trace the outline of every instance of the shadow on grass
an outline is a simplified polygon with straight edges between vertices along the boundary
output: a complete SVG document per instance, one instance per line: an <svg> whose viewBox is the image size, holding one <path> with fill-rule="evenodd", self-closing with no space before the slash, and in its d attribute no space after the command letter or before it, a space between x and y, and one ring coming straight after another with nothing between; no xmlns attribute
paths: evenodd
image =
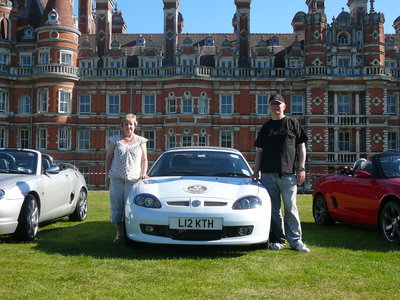
<svg viewBox="0 0 400 300"><path fill-rule="evenodd" d="M182 258L191 259L211 259L219 257L238 257L244 255L250 250L256 249L258 247L250 247L190 246L157 245L145 244L137 244L128 247L123 242L118 244L112 243L115 233L114 225L109 222L103 221L91 221L67 226L60 228L42 229L39 233L38 237L35 241L36 245L34 249L51 254L59 254L67 256L88 256L98 258L121 258L141 260L170 259ZM61 221L66 223L69 221Z"/></svg>
<svg viewBox="0 0 400 300"><path fill-rule="evenodd" d="M337 223L330 226L318 226L313 223L306 223L302 222L303 238L306 243L311 246L315 246L327 248L340 248L361 251L365 250L370 251L386 252L391 251L400 251L400 245L394 245L387 242L379 233L377 229L342 223Z"/></svg>

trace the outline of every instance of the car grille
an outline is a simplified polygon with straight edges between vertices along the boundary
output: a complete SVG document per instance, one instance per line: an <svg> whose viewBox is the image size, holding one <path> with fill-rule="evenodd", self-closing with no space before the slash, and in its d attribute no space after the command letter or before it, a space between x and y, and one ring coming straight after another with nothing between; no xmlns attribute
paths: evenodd
<svg viewBox="0 0 400 300"><path fill-rule="evenodd" d="M227 202L213 201L204 201L204 206L216 207L219 206L226 206L227 204ZM190 202L188 201L167 201L167 205L172 206L189 206L190 204Z"/></svg>
<svg viewBox="0 0 400 300"><path fill-rule="evenodd" d="M176 240L196 241L219 240L225 238L229 238L243 236L243 234L239 234L239 228L244 227L234 226L225 226L220 230L191 230L171 229L167 226L163 225L158 225L140 224L141 230L144 234L148 234L157 236L166 237ZM247 235L251 235L253 230L253 226L246 226L249 230ZM150 234L145 228L150 225L154 229Z"/></svg>

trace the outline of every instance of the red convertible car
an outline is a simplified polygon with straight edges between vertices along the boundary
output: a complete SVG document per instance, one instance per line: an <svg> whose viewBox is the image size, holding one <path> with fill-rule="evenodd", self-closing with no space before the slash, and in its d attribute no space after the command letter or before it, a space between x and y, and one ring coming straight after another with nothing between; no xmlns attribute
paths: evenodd
<svg viewBox="0 0 400 300"><path fill-rule="evenodd" d="M317 184L313 194L313 215L316 224L321 226L333 224L336 221L360 224L364 225L377 227L381 232L387 241L394 244L400 244L400 152L390 152L373 155L369 160L362 158L357 160L352 167L343 168L336 174L327 175L321 178Z"/></svg>

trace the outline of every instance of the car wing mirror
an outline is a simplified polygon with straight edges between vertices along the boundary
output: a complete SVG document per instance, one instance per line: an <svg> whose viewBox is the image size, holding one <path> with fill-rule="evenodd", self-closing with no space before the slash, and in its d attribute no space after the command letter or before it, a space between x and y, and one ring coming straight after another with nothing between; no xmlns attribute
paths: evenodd
<svg viewBox="0 0 400 300"><path fill-rule="evenodd" d="M372 174L366 171L360 170L359 170L355 172L354 176L358 178L366 179L367 178L371 178L372 176Z"/></svg>
<svg viewBox="0 0 400 300"><path fill-rule="evenodd" d="M52 166L48 168L45 171L45 173L52 174L57 174L61 171L60 170L59 166Z"/></svg>

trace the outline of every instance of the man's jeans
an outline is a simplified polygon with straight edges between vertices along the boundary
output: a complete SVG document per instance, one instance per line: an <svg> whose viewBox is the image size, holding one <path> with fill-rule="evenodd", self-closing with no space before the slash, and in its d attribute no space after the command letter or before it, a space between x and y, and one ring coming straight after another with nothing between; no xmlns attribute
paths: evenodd
<svg viewBox="0 0 400 300"><path fill-rule="evenodd" d="M301 234L302 236L300 219L296 203L297 186L295 174L284 174L280 175L277 173L261 173L261 182L267 190L270 196L272 209L271 216L271 228L270 243L280 243L284 244L286 239L292 247L296 247L301 241ZM281 208L282 203L281 196L284 204L284 219L282 219Z"/></svg>

